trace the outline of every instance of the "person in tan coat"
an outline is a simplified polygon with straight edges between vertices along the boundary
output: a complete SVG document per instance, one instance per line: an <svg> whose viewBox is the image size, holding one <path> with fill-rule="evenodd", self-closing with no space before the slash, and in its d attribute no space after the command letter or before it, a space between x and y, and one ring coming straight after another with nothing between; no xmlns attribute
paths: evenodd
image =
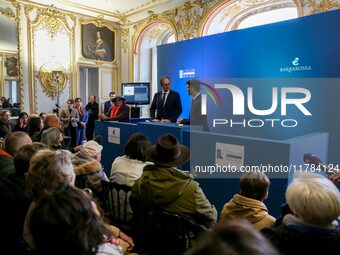
<svg viewBox="0 0 340 255"><path fill-rule="evenodd" d="M267 227L273 227L275 222L275 218L268 213L268 209L263 202L264 199L268 198L268 193L270 182L268 178L264 173L258 172L252 173L246 173L240 177L240 194L235 194L231 200L225 204L222 210L221 214L220 221L224 222L235 218L240 218L248 220L256 229L260 230Z"/></svg>

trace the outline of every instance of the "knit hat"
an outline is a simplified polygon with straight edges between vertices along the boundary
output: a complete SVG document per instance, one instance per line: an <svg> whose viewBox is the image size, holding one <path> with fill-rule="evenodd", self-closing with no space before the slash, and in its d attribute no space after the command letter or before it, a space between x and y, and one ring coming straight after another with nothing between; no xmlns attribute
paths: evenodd
<svg viewBox="0 0 340 255"><path fill-rule="evenodd" d="M89 156L93 158L95 158L97 154L101 152L103 148L103 146L98 144L96 141L91 140L87 142L81 147L80 152Z"/></svg>

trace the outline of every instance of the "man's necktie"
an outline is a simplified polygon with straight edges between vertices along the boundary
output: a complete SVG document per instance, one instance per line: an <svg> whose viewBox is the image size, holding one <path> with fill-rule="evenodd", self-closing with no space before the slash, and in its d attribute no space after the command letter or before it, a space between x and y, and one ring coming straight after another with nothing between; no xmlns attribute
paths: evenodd
<svg viewBox="0 0 340 255"><path fill-rule="evenodd" d="M162 106L163 108L165 104L165 100L166 92L163 92L162 97Z"/></svg>

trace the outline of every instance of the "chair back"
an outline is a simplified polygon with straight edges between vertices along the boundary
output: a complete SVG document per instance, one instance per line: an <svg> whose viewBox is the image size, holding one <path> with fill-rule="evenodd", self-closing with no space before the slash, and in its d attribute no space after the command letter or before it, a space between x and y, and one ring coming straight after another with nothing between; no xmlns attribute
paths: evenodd
<svg viewBox="0 0 340 255"><path fill-rule="evenodd" d="M129 228L130 222L132 218L132 211L129 204L129 199L131 192L131 186L123 185L110 181L101 180L102 187L103 197L102 205L107 217L113 225L123 229L128 232L126 228Z"/></svg>
<svg viewBox="0 0 340 255"><path fill-rule="evenodd" d="M192 247L193 243L201 233L207 231L206 227L196 223L189 219L177 214L161 210L149 210L141 207L141 211L135 211L135 207L133 207L134 212L133 217L134 240L135 242L136 252L140 253L144 253L152 255L165 255L182 254Z"/></svg>

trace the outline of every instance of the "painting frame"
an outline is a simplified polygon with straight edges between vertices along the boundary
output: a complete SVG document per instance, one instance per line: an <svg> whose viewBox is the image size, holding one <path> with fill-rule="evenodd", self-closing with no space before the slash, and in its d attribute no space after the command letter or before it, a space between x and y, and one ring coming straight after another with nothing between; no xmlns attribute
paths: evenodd
<svg viewBox="0 0 340 255"><path fill-rule="evenodd" d="M93 20L95 21L81 22L81 56L86 60L97 62L116 63L116 30L107 25L103 24L103 22L98 22L98 20Z"/></svg>
<svg viewBox="0 0 340 255"><path fill-rule="evenodd" d="M15 55L6 55L5 57L4 64L5 68L6 66L6 76L9 77L14 78L18 77L19 73L19 61L17 56Z"/></svg>

